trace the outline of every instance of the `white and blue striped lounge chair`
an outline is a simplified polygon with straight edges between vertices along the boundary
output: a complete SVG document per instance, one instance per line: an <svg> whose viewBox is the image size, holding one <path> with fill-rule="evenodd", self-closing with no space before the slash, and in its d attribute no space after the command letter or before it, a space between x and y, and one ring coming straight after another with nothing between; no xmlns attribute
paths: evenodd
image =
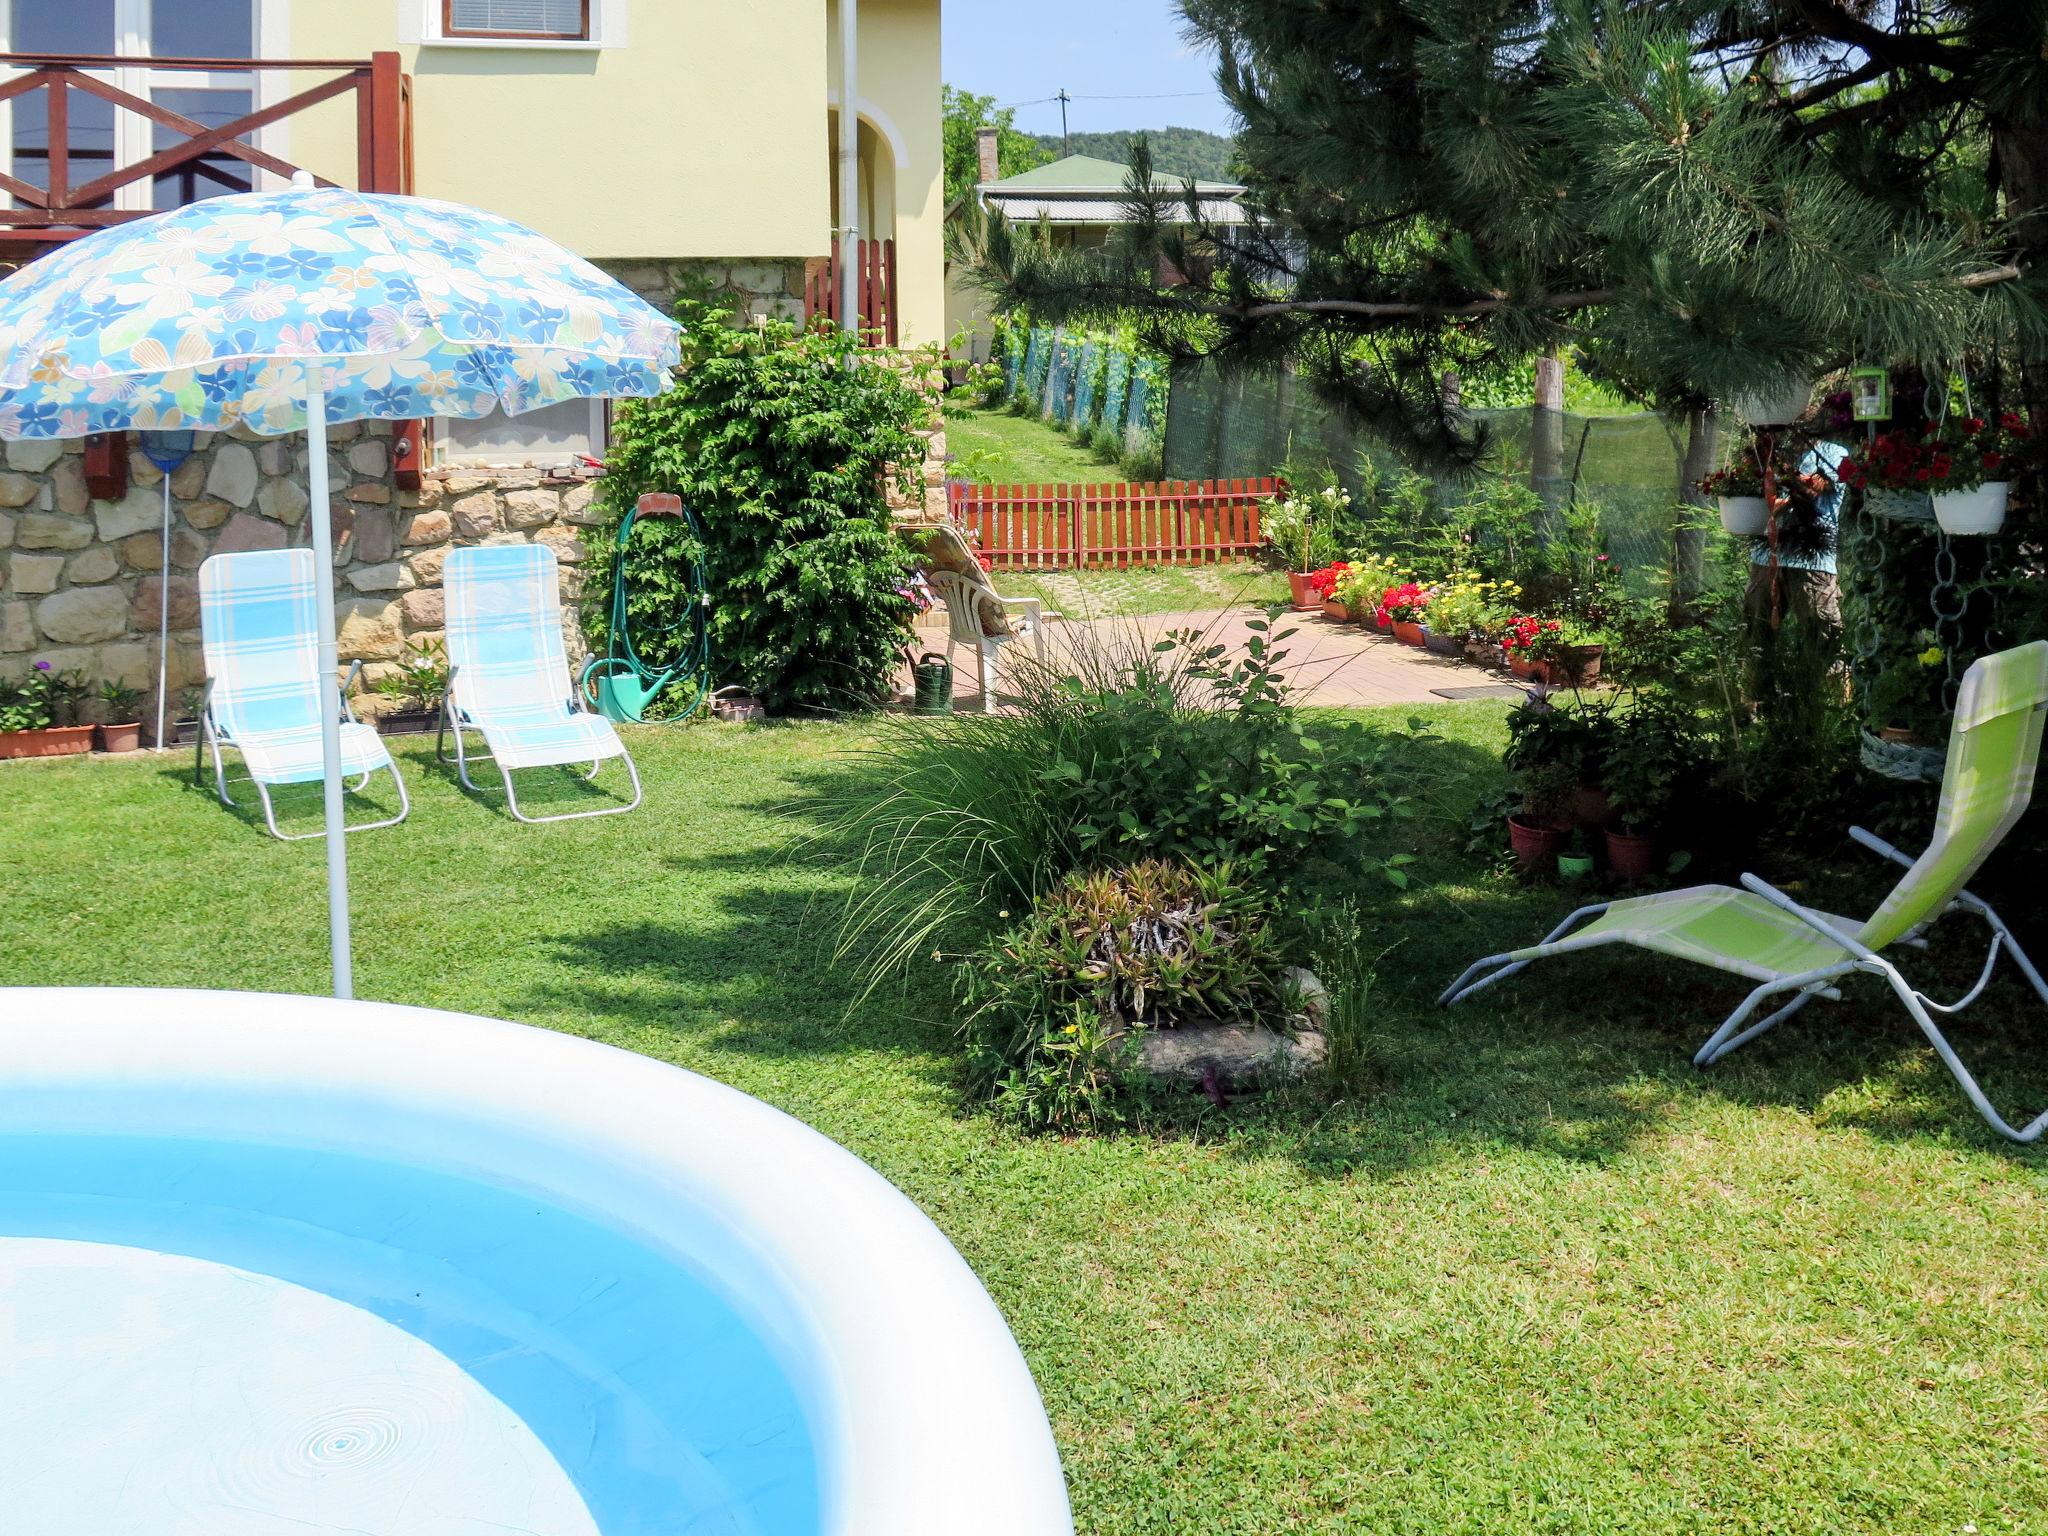
<svg viewBox="0 0 2048 1536"><path fill-rule="evenodd" d="M211 748L217 793L224 805L233 806L222 748L238 751L261 801L269 832L284 841L321 836L321 832L286 834L278 829L271 792L273 786L318 782L323 777L322 708L341 714L340 738L343 776L357 780L350 788L360 793L377 770L388 771L397 787L400 807L397 816L346 827L350 833L397 825L410 813L406 787L383 743L372 728L356 721L336 680L320 677L313 554L308 549L221 554L204 561L199 574L203 651L207 677L200 721L201 748ZM195 761L195 778L204 771Z"/></svg>
<svg viewBox="0 0 2048 1536"><path fill-rule="evenodd" d="M510 813L521 822L538 823L622 813L638 807L642 793L637 769L609 719L583 709L571 681L563 637L556 556L546 545L499 545L455 550L448 556L443 573L449 679L442 719L442 738L452 728L458 773L465 788L481 792L469 776L464 731L477 730L502 774ZM623 759L633 789L630 802L541 816L526 815L516 802L515 769L588 763L590 780L610 757Z"/></svg>

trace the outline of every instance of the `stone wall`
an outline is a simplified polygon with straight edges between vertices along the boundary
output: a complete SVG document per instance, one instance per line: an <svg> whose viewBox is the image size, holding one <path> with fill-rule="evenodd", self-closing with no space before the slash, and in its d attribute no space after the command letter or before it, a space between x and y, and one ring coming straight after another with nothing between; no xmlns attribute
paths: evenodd
<svg viewBox="0 0 2048 1536"><path fill-rule="evenodd" d="M195 453L171 473L172 527L169 573L162 570L162 473L137 450L130 455L128 492L117 500L94 500L87 490L82 443L9 443L0 475L0 676L18 677L39 659L58 669L154 690L159 617L168 601L171 627L169 678L174 712L182 692L203 682L197 587L198 565L212 553L305 546L309 536L305 438L263 438L239 431L198 435ZM441 570L450 549L467 544L544 542L562 561L565 632L572 657L584 650L575 612L586 549L580 532L596 518L591 480L535 470L429 472L416 492L394 488L387 426L365 422L330 429L330 469L342 660L363 660L367 680L393 670L406 651L442 636ZM365 693L357 710L373 715L382 702Z"/></svg>
<svg viewBox="0 0 2048 1536"><path fill-rule="evenodd" d="M733 298L736 318L748 322L765 317L801 321L804 311L806 261L785 259L730 261L650 258L602 261L596 264L666 314L679 284L702 285Z"/></svg>

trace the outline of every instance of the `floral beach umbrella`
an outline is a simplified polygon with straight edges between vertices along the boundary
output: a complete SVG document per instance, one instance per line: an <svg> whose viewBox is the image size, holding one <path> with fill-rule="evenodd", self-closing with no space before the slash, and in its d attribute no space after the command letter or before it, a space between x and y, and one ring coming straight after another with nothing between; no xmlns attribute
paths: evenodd
<svg viewBox="0 0 2048 1536"><path fill-rule="evenodd" d="M0 439L51 439L122 429L213 430L242 426L264 434L308 432L310 516L324 676L338 675L326 442L328 422L519 413L569 399L658 394L679 358L678 326L611 277L542 236L501 218L446 202L318 187L302 173L289 190L219 197L92 233L0 280ZM335 993L352 994L337 711L326 710L324 788Z"/></svg>

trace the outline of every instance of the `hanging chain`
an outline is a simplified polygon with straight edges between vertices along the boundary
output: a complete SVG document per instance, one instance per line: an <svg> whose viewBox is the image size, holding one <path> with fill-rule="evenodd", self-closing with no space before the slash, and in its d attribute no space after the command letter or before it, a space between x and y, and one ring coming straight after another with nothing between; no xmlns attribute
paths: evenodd
<svg viewBox="0 0 2048 1536"><path fill-rule="evenodd" d="M1962 639L1962 623L1969 609L1971 591L1959 582L1956 556L1948 532L1937 528L1937 547L1934 565L1934 580L1929 596L1930 608L1934 616L1936 641L1943 651L1945 666L1943 704L1945 711L1953 712L1959 694Z"/></svg>

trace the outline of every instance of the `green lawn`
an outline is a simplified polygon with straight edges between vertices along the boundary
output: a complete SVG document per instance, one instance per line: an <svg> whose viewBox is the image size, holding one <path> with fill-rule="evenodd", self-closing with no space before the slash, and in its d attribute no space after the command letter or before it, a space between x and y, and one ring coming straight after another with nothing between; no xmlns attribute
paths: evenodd
<svg viewBox="0 0 2048 1536"><path fill-rule="evenodd" d="M829 952L841 876L785 855L809 797L864 737L859 726L634 730L649 803L634 816L529 829L462 795L418 746L403 753L416 811L406 828L351 839L362 995L496 1015L602 1039L707 1073L787 1109L872 1161L950 1234L1011 1320L1052 1413L1083 1533L1266 1536L1279 1532L2003 1532L2035 1529L2048 1500L2044 1158L1994 1142L1899 1015L1860 989L1699 1075L1687 1058L1739 989L1700 972L1618 956L1555 962L1448 1016L1430 999L1468 958L1541 933L1569 899L1457 872L1451 824L1500 745L1499 705L1426 711L1445 739L1412 749L1412 783L1447 819L1412 824L1423 877L1408 893L1366 890L1381 981L1377 1085L1347 1103L1302 1096L1194 1114L1177 1130L1086 1140L1024 1139L961 1107L944 989L933 976L848 1014L851 981ZM273 843L189 786L189 759L0 764L0 980L321 990L325 977L320 845ZM2048 1092L2036 1017L2014 1008L1962 1032L2006 1103ZM1870 900L1871 878L1815 899Z"/></svg>
<svg viewBox="0 0 2048 1536"><path fill-rule="evenodd" d="M950 474L980 484L1088 484L1118 482L1129 478L1119 466L1104 462L1083 442L1034 417L1017 416L1002 408L988 408L948 417L946 424L948 449L953 459Z"/></svg>
<svg viewBox="0 0 2048 1536"><path fill-rule="evenodd" d="M1247 561L1230 561L1204 566L1159 566L1120 570L1039 571L995 571L991 578L1003 595L1035 596L1069 619L1125 617L1222 609L1241 606L1264 607L1288 601L1287 577Z"/></svg>

